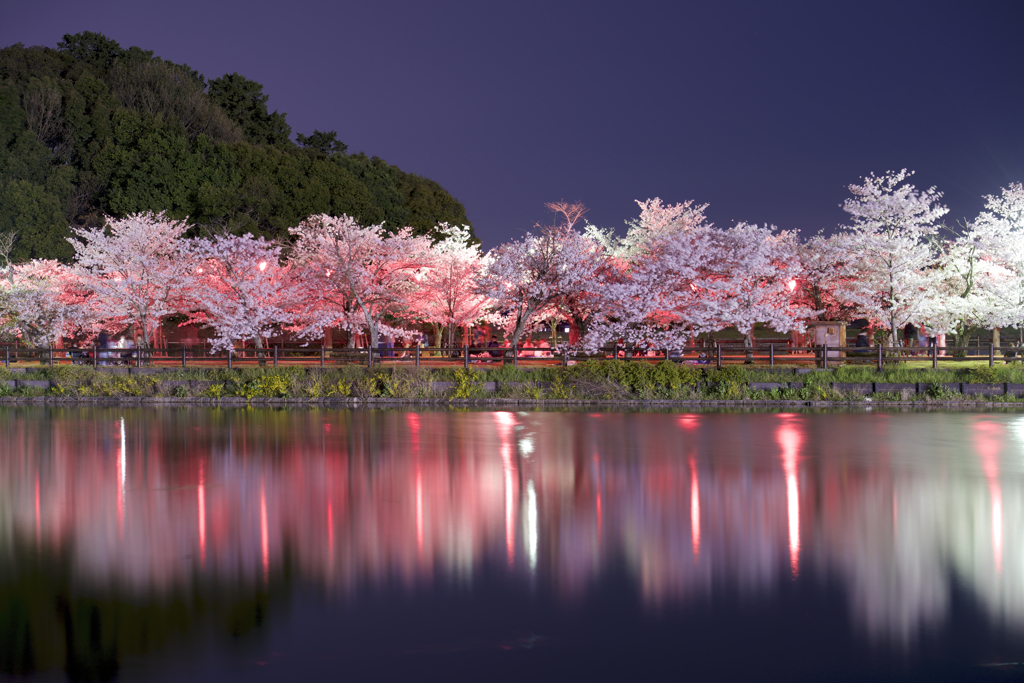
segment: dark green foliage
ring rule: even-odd
[[[296,141],[299,146],[314,153],[325,156],[333,156],[337,154],[346,154],[348,146],[337,139],[337,135],[336,131],[323,132],[315,129],[312,135],[306,136],[300,133],[296,135]]]
[[[200,226],[221,226],[237,233],[250,232],[271,237],[287,237],[287,230],[309,215],[345,213],[368,225],[382,223],[392,230],[410,224],[418,234],[431,234],[435,223],[467,224],[464,208],[435,182],[409,174],[375,157],[348,154],[334,131],[297,136],[301,147],[292,143],[285,113],[268,112],[262,85],[235,73],[208,81],[189,66],[171,63],[137,47],[126,48],[98,33],[85,32],[66,36],[56,49],[15,45],[0,50],[0,232],[16,230],[19,235],[13,256],[16,261],[35,257],[69,259],[73,253],[65,239],[70,225],[98,225],[104,214],[119,216],[137,212],[162,211]]]
[[[209,81],[209,96],[240,128],[245,140],[254,144],[268,144],[281,147],[291,147],[290,137],[291,129],[285,119],[285,114],[280,114],[276,111],[269,114],[266,105],[269,96],[263,94],[262,85],[236,73],[232,73]]]

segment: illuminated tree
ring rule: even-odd
[[[290,267],[280,265],[281,246],[247,235],[241,237],[220,236],[210,240],[195,240],[187,248],[194,270],[196,283],[195,298],[201,309],[191,317],[193,322],[207,322],[217,332],[212,341],[213,350],[229,350],[237,340],[250,340],[258,350],[263,348],[263,339],[278,331],[281,326],[289,322],[298,297],[297,289],[291,277]]]
[[[480,276],[478,292],[495,301],[495,307],[505,312],[512,345],[517,345],[528,326],[557,310],[558,305],[586,290],[590,290],[598,285],[594,278],[603,250],[598,242],[577,232],[573,226],[585,210],[578,204],[555,203],[547,205],[565,218],[565,223],[541,228],[538,234],[527,233],[523,239],[502,245],[488,254],[489,260],[486,270]]]
[[[709,311],[703,303],[712,293],[705,288],[712,273],[709,267],[715,256],[709,240],[714,231],[702,216],[706,205],[694,208],[692,201],[666,206],[658,199],[638,203],[641,209],[640,218],[632,223],[624,239],[617,241],[608,233],[602,240],[611,254],[609,271],[602,289],[602,305],[584,340],[584,347],[593,352],[612,339],[637,344],[651,344],[659,348],[681,348],[696,333],[715,331],[718,322],[708,315]]]
[[[478,292],[477,279],[487,264],[480,251],[479,245],[472,243],[472,234],[468,228],[441,224],[436,231],[444,238],[433,246],[434,259],[418,278],[418,287],[410,299],[412,311],[425,320],[448,327],[448,345],[453,345],[455,328],[468,326],[486,316],[490,305],[490,299]]]
[[[297,322],[303,336],[319,336],[326,329],[339,324],[354,333],[364,329],[369,333],[371,347],[377,347],[381,330],[400,336],[408,332],[385,322],[387,316],[400,316],[408,309],[411,295],[419,288],[416,276],[434,263],[429,238],[413,237],[408,227],[389,236],[380,225],[362,227],[349,216],[335,217],[320,215],[308,219],[289,231],[297,238],[292,253],[292,265],[301,275],[307,298]]]
[[[62,340],[74,336],[78,330],[88,323],[90,307],[80,306],[82,297],[76,289],[76,282],[66,266],[55,260],[34,260],[26,263],[13,266],[10,270],[9,277],[0,281],[0,308],[3,318],[4,326],[32,346],[61,346]]]
[[[826,236],[818,234],[798,246],[798,256],[801,267],[801,274],[792,280],[794,303],[819,312],[815,316],[820,320],[844,320],[853,317],[854,313],[850,306],[837,298],[835,292],[846,282],[856,276],[850,266],[850,256],[837,236]],[[872,324],[877,325],[888,321],[870,320]]]
[[[753,346],[753,330],[756,323],[763,323],[781,333],[803,327],[803,321],[815,313],[814,309],[795,303],[789,284],[802,276],[796,234],[792,232],[778,232],[772,227],[739,223],[731,229],[712,232],[708,240],[711,246],[711,258],[706,279],[702,284],[706,294],[700,298],[707,319],[718,321],[719,326],[735,326],[744,337],[746,346]]]
[[[1000,196],[986,195],[986,208],[969,227],[964,239],[975,246],[978,260],[989,276],[986,283],[996,304],[989,323],[996,326],[1009,325],[1019,325],[1024,319],[1024,186],[1019,182],[1002,189]]]
[[[933,188],[921,192],[905,181],[913,173],[903,170],[878,177],[873,174],[863,179],[863,184],[848,186],[854,196],[846,200],[842,207],[853,219],[850,225],[842,227],[840,243],[850,257],[849,265],[854,278],[836,283],[835,296],[869,319],[886,322],[894,340],[898,329],[907,323],[920,321],[936,289],[936,256],[931,239],[937,231],[936,221],[949,211],[938,202],[942,195]]]
[[[95,295],[95,305],[106,312],[104,317],[114,318],[121,317],[135,324],[146,346],[164,317],[173,313],[189,311],[193,307],[190,298],[194,287],[193,272],[182,238],[187,227],[183,222],[171,220],[162,214],[150,215],[136,214],[123,219],[106,218],[106,228],[71,228],[76,238],[68,238],[77,253],[72,271],[83,287]]]

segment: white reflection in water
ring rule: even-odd
[[[537,565],[538,523],[537,498],[533,480],[531,478],[527,484],[527,503],[526,526],[525,540],[527,548],[529,566],[531,570],[535,570]]]

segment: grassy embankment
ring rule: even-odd
[[[960,393],[961,384],[1021,384],[1018,393],[1024,393],[1024,368],[1015,366],[989,367],[984,363],[961,364],[955,369],[937,370],[900,366],[881,373],[867,366],[847,366],[825,372],[729,365],[720,370],[707,366],[590,361],[566,368],[554,366],[526,369],[507,366],[487,370],[455,368],[435,369],[385,366],[371,371],[362,366],[320,367],[169,369],[96,369],[80,366],[38,367],[16,372],[0,369],[0,396],[25,399],[160,398],[201,400],[242,399],[249,401],[270,399],[327,400],[366,399],[458,400],[505,399],[516,401],[711,401],[734,400],[803,401],[865,401],[865,393],[875,401],[926,402],[999,402],[1024,404],[1024,398],[1012,395],[971,396]],[[904,384],[889,391],[872,392],[872,383]],[[757,383],[774,383],[773,388],[756,388]]]

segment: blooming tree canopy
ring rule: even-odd
[[[107,228],[72,228],[75,237],[67,238],[75,248],[76,256],[72,272],[84,287],[95,294],[96,304],[105,311],[105,317],[122,317],[134,323],[145,344],[149,343],[156,328],[164,317],[172,313],[189,311],[192,307],[190,297],[194,285],[193,274],[182,239],[187,226],[162,214],[136,214],[123,219],[106,218]]]
[[[479,279],[479,293],[493,300],[496,308],[503,310],[509,322],[512,344],[517,345],[523,333],[541,314],[554,312],[558,303],[583,289],[595,287],[594,274],[601,257],[602,249],[599,243],[575,230],[573,224],[583,214],[574,208],[563,214],[567,219],[564,224],[542,227],[538,235],[527,233],[523,239],[502,245],[489,253],[490,261]]]
[[[995,302],[994,310],[989,316],[988,323],[992,325],[1017,325],[1024,321],[1024,187],[1018,182],[1002,190],[1000,195],[987,195],[985,209],[969,226],[964,239],[975,248],[978,257],[979,267],[988,280],[983,280],[983,287]]]
[[[711,268],[704,281],[706,292],[700,301],[707,310],[706,316],[715,322],[716,327],[735,326],[744,337],[748,346],[753,344],[752,332],[756,323],[764,323],[781,333],[803,327],[803,322],[814,314],[815,310],[796,302],[789,284],[802,275],[796,234],[792,232],[778,232],[772,227],[739,223],[728,230],[712,232],[708,237],[712,253]]]
[[[411,306],[414,313],[425,320],[447,326],[449,331],[448,342],[450,346],[453,342],[454,328],[462,326],[467,326],[486,316],[490,305],[490,299],[477,291],[476,281],[486,264],[478,244],[471,243],[472,235],[467,227],[441,224],[436,231],[445,237],[433,246],[435,257],[431,265],[418,276],[418,288],[411,296]]]
[[[840,243],[850,256],[849,266],[854,276],[836,283],[835,296],[869,319],[887,322],[894,340],[898,328],[909,322],[918,322],[927,309],[929,299],[936,292],[935,252],[930,238],[937,232],[937,220],[949,211],[939,203],[942,194],[933,188],[921,192],[905,181],[912,173],[904,170],[879,176],[871,175],[862,179],[864,184],[848,186],[853,196],[841,206],[852,218],[850,225],[841,227]]]
[[[611,339],[637,344],[649,344],[662,348],[681,348],[694,334],[715,329],[717,322],[703,303],[711,294],[706,287],[712,271],[708,268],[715,257],[710,239],[714,228],[703,218],[704,204],[694,209],[691,201],[667,206],[656,199],[638,203],[641,209],[640,219],[632,223],[624,239],[609,246],[612,269],[602,289],[603,307],[590,329],[583,345],[589,350],[595,350]]]
[[[434,263],[429,238],[413,236],[411,229],[405,228],[392,235],[386,233],[382,225],[364,227],[348,216],[335,217],[320,215],[308,219],[289,231],[297,238],[292,253],[293,265],[301,270],[307,298],[301,314],[301,333],[305,336],[319,336],[327,328],[339,324],[354,332],[361,327],[369,332],[371,347],[377,347],[381,329],[402,335],[404,330],[385,324],[385,317],[399,315],[408,308],[411,296],[419,287],[415,276]],[[353,316],[356,311],[363,317],[358,324]]]
[[[82,298],[76,288],[76,284],[67,267],[55,260],[33,260],[12,266],[8,277],[0,280],[0,306],[6,327],[22,338],[26,343],[33,346],[60,345],[64,338],[73,337],[85,321],[82,316],[88,312],[89,308],[79,305]]]
[[[298,297],[297,288],[291,277],[290,267],[280,265],[281,246],[247,235],[241,236],[220,236],[210,240],[194,240],[186,248],[193,264],[196,283],[195,298],[201,309],[192,319],[206,322],[216,331],[212,343],[213,351],[232,349],[236,340],[251,340],[258,349],[263,347],[262,340],[290,321]]]

